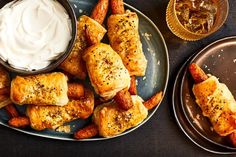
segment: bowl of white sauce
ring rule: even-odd
[[[5,6],[0,9],[0,63],[9,70],[21,74],[35,74],[52,71],[66,59],[70,53],[76,40],[77,24],[76,16],[72,8],[67,0],[16,0],[6,4]]]

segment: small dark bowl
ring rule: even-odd
[[[32,75],[41,73],[45,73],[53,70],[59,66],[69,55],[71,52],[74,45],[76,39],[77,29],[77,20],[76,15],[68,0],[57,0],[66,10],[71,20],[72,26],[72,38],[68,45],[68,46],[65,52],[60,55],[57,60],[52,61],[52,63],[46,67],[42,69],[31,71],[19,69],[17,69],[13,67],[6,62],[4,61],[0,58],[0,63],[7,69],[12,72],[14,72],[21,75]],[[4,5],[10,2],[9,0],[4,0],[6,1],[2,2],[1,3],[2,6],[0,6],[2,9],[3,5]]]

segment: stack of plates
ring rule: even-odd
[[[206,73],[211,74],[219,78],[220,82],[225,83],[228,87],[234,96],[236,96],[236,67],[236,53],[233,51],[236,51],[236,37],[228,37],[217,41],[211,44],[198,53],[194,55],[188,59],[179,71],[174,85],[172,99],[173,108],[176,120],[179,126],[188,138],[198,146],[202,148],[207,151],[219,154],[236,154],[236,148],[232,146],[228,138],[220,136],[216,133],[214,131],[210,122],[207,118],[202,115],[202,111],[195,102],[194,96],[192,92],[193,81],[188,71],[188,67],[189,63],[195,63],[201,67]]]

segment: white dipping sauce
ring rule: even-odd
[[[52,0],[20,0],[16,2],[11,2],[4,6],[0,11],[0,56],[3,60],[8,62],[11,66],[18,69],[31,70],[36,70],[41,69],[48,66],[51,62],[59,57],[61,53],[64,53],[72,37],[71,20],[67,12],[64,8],[59,2]]]

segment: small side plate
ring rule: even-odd
[[[236,37],[228,37],[217,41],[211,44],[195,55],[195,57],[189,63],[195,63],[201,67],[205,72],[213,75],[219,78],[219,80],[227,85],[234,96],[236,96],[236,86],[235,82],[236,78],[236,69],[233,67],[236,67],[236,53],[233,52],[236,51]],[[207,118],[202,115],[202,111],[195,102],[194,96],[192,92],[193,81],[188,71],[188,68],[186,67],[182,78],[180,95],[182,108],[185,115],[187,119],[191,125],[195,130],[197,132],[204,138],[210,142],[216,145],[232,150],[236,150],[231,144],[228,137],[224,137],[220,136],[214,131],[210,122]]]
[[[192,126],[187,119],[183,111],[180,98],[179,96],[180,94],[180,89],[183,76],[186,68],[189,63],[190,58],[181,68],[178,73],[174,84],[172,98],[172,105],[175,118],[177,123],[179,127],[188,138],[189,139],[196,145],[202,149],[209,152],[217,154],[225,154],[223,155],[230,154],[236,154],[236,152],[232,150],[216,145],[210,142],[201,136]]]

